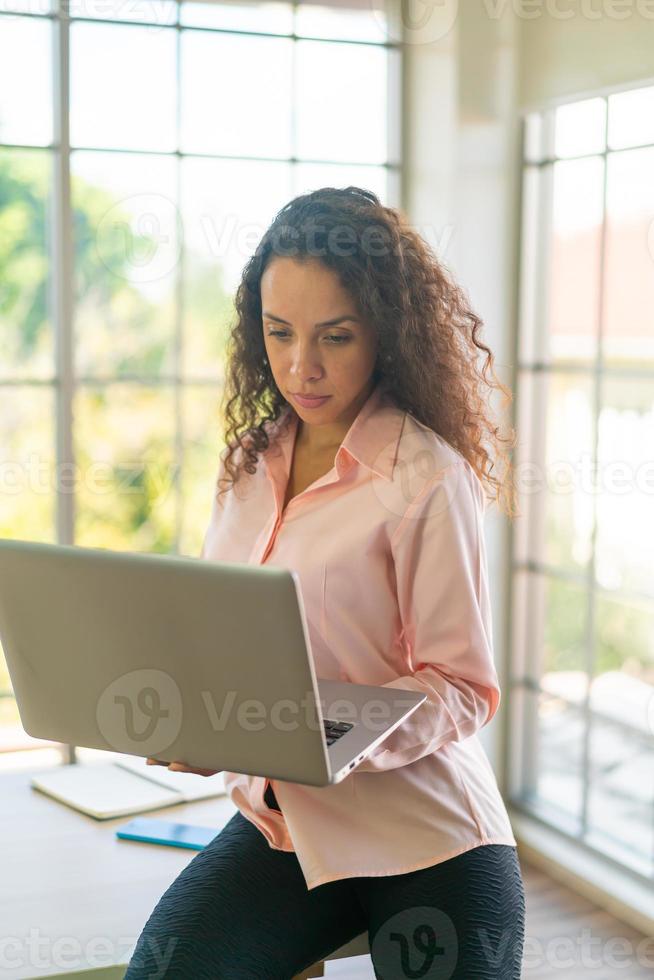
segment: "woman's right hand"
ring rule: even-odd
[[[187,766],[184,762],[178,761],[174,761],[170,763],[152,758],[146,758],[146,764],[151,765],[160,765],[168,767],[172,771],[178,771],[194,773],[204,776],[211,776],[223,771],[222,770],[204,769]]]

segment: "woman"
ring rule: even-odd
[[[482,526],[485,483],[513,510],[512,490],[494,476],[485,438],[504,463],[503,440],[487,416],[483,386],[506,388],[477,371],[476,353],[489,350],[477,337],[481,323],[429,248],[399,213],[365,190],[324,188],[295,198],[278,213],[245,268],[237,296],[226,386],[226,442],[202,558],[293,566],[299,575],[317,676],[425,692],[426,701],[341,783],[322,788],[228,772],[224,781],[239,811],[209,845],[194,858],[162,896],[139,938],[125,978],[166,977],[288,980],[367,929],[375,974],[387,980],[405,977],[519,980],[524,936],[524,894],[516,843],[494,776],[476,733],[498,710],[500,692],[491,650],[491,617]],[[213,775],[178,762],[169,767]]]

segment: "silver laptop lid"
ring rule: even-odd
[[[330,765],[322,731],[323,721],[304,608],[297,573],[280,567],[206,561],[180,556],[144,554],[0,539],[0,634],[24,730],[33,736],[170,761],[177,758],[197,767],[229,770],[318,785],[329,783]]]

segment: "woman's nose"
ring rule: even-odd
[[[321,377],[323,373],[323,369],[319,357],[310,351],[298,352],[294,357],[291,369],[292,375],[303,381]]]

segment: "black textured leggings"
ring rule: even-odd
[[[288,980],[362,932],[368,932],[375,975],[382,980],[403,980],[410,977],[433,980],[520,980],[525,924],[525,904],[522,877],[516,848],[508,845],[483,845],[427,868],[395,875],[356,877],[325,883],[308,891],[296,854],[272,849],[263,834],[238,811],[208,845],[193,858],[163,894],[146,923],[134,951],[123,980]]]

